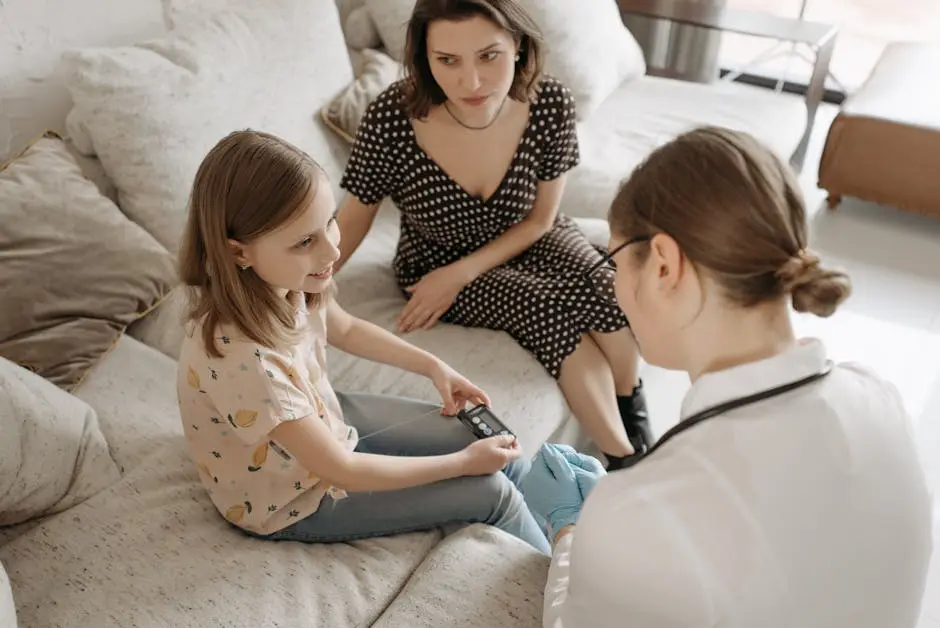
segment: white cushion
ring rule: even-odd
[[[800,141],[806,120],[805,104],[801,97],[735,83],[703,84],[646,76],[620,86],[589,119],[577,126],[582,161],[569,175],[560,209],[571,216],[606,219],[607,212],[620,184],[651,151],[682,133],[697,126],[709,124],[750,132],[769,146],[785,161],[789,159]]]
[[[365,0],[365,5],[370,13],[385,50],[389,56],[398,61],[402,61],[404,45],[406,40],[407,25],[410,20],[415,4],[415,0]]]
[[[183,435],[176,394],[176,362],[157,350],[146,346],[131,337],[123,336],[113,349],[97,366],[75,392],[75,396],[94,408],[102,432],[109,443],[112,457],[123,471],[135,469],[152,453],[156,443]]]
[[[64,78],[76,105],[69,116],[69,128],[77,147],[96,153],[118,189],[121,208],[173,252],[178,251],[178,242],[185,220],[188,195],[197,167],[212,145],[231,131],[248,127],[278,134],[308,152],[325,168],[337,193],[341,164],[349,149],[312,114],[352,80],[353,75],[334,0],[228,0],[224,11],[203,16],[198,12],[182,12],[188,19],[174,22],[175,28],[168,36],[129,47],[84,49],[64,55]]]
[[[251,538],[224,521],[209,499],[188,456],[183,436],[153,437],[147,462],[129,473],[118,483],[59,517],[49,519],[0,548],[0,559],[10,573],[21,625],[35,627],[66,626],[160,628],[204,628],[208,626],[370,626],[391,602],[414,570],[441,537],[436,531],[333,544],[265,541]]]
[[[0,626],[7,628],[17,628],[17,622],[16,611],[11,588],[9,578],[2,564],[0,564]]]
[[[45,379],[0,357],[0,494],[0,526],[14,525],[69,509],[93,496],[120,479],[120,473],[109,453],[108,445],[99,427],[96,415],[92,408]]]
[[[576,101],[578,120],[588,119],[619,86],[645,75],[646,65],[642,50],[622,21],[615,0],[516,0],[538,23],[544,37],[545,69],[570,89]]]
[[[381,39],[378,32],[376,25],[371,16],[371,14],[366,7],[360,6],[353,10],[343,22],[344,32],[348,45],[354,49],[366,49],[378,47],[381,43]]]
[[[585,119],[621,84],[642,76],[647,69],[641,47],[623,24],[615,0],[551,0],[517,0],[539,26],[544,37],[545,63],[544,70],[557,78],[571,90],[576,100],[578,119]],[[401,61],[409,21],[415,4],[415,0],[365,0],[388,54],[395,59]]]
[[[450,536],[438,545],[417,569],[404,589],[372,628],[436,628],[440,626],[459,626],[463,628],[490,628],[498,626],[517,628],[541,628],[543,594],[551,559],[518,539],[494,527],[474,524]]]

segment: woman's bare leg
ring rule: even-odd
[[[585,333],[577,349],[562,362],[559,379],[559,385],[573,413],[588,435],[606,455],[621,457],[634,453],[622,422],[616,399],[617,389],[612,369],[604,353],[589,333]]]
[[[617,396],[630,396],[639,382],[638,372],[639,366],[639,352],[638,347],[629,329],[625,328],[616,332],[610,333],[589,332],[590,336],[601,350],[612,372]]]

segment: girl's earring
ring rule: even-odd
[[[247,264],[239,264],[239,268],[243,271],[247,270],[249,267],[249,265]]]
[[[515,56],[515,61],[518,62],[519,62],[520,58],[520,56],[521,55],[517,54]]]

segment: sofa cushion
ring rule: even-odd
[[[349,148],[312,114],[352,81],[352,71],[335,4],[332,0],[226,0],[223,11],[203,15],[200,11],[181,12],[187,19],[174,18],[174,28],[166,37],[127,47],[85,49],[64,54],[63,75],[75,103],[67,122],[73,140],[85,153],[96,153],[117,187],[122,209],[174,253],[185,221],[189,191],[198,165],[212,146],[229,132],[246,127],[278,134],[308,152],[324,167],[338,193],[339,170]]]
[[[541,628],[543,593],[551,560],[521,541],[494,527],[474,524],[448,537],[437,546],[418,568],[400,594],[372,627],[377,628],[435,628],[446,625],[467,628],[490,628],[496,626],[511,626],[515,628]]]
[[[148,460],[105,491],[61,515],[49,519],[0,548],[0,559],[8,570],[22,626],[133,626],[140,628],[227,626],[369,626],[393,599],[412,572],[441,537],[437,531],[345,543],[310,545],[260,540],[248,536],[225,522],[214,508],[188,458],[183,436],[153,438]]]
[[[589,2],[582,0],[516,0],[538,23],[544,37],[545,69],[570,89],[577,105],[577,116],[580,121],[589,118],[608,97],[622,85],[643,76],[646,71],[645,59],[641,48],[622,20],[615,0],[593,0]]]
[[[147,233],[124,216],[113,202],[102,195],[94,183],[86,179],[62,140],[49,134],[32,143],[0,172],[0,284],[4,298],[0,321],[0,355],[25,366],[67,390],[73,389],[122,334],[126,326],[158,303],[174,284],[176,274],[170,254]]]
[[[183,435],[179,416],[176,388],[176,362],[156,349],[146,346],[129,336],[123,336],[114,348],[74,393],[75,397],[86,403],[95,410],[101,430],[109,444],[112,457],[123,472],[138,467],[142,461],[152,455],[155,444]]]
[[[518,4],[528,13],[540,28],[544,39],[545,62],[544,70],[557,78],[571,90],[576,100],[578,119],[586,118],[620,85],[643,75],[647,69],[641,48],[621,20],[616,2],[612,0],[594,0],[587,2],[580,0],[517,0]],[[416,0],[365,0],[387,52],[395,60],[401,61],[409,22]],[[590,37],[584,37],[583,33],[590,33]]]
[[[0,526],[10,526],[69,509],[105,489],[120,478],[120,473],[109,453],[108,445],[99,427],[96,414],[91,407],[37,375],[0,357],[0,494]]]
[[[361,51],[362,59],[361,70],[354,81],[321,109],[321,114],[326,124],[345,141],[352,144],[362,118],[370,104],[401,75],[402,65],[381,51],[369,49]]]
[[[806,107],[801,97],[736,83],[722,82],[703,84],[656,77],[643,77],[619,87],[588,120],[582,121],[577,127],[582,161],[569,175],[560,210],[571,216],[604,218],[620,184],[651,151],[689,129],[702,125],[716,125],[749,132],[764,142],[787,162],[800,142],[806,121]]]
[[[11,588],[9,578],[1,562],[0,565],[0,626],[7,628],[17,628],[17,622],[16,611]]]

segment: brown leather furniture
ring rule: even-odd
[[[888,45],[866,83],[844,103],[841,111],[831,125],[819,167],[818,186],[828,192],[828,206],[835,209],[843,196],[850,196],[902,209],[940,216],[940,66],[940,42],[905,42]]]

